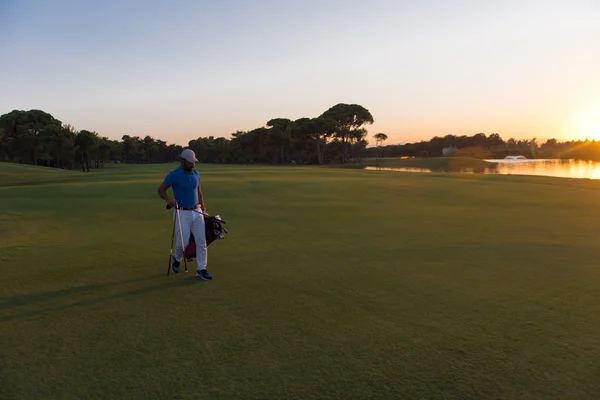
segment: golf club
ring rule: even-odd
[[[171,265],[172,257],[174,256],[173,249],[173,244],[175,236],[175,220],[173,220],[173,226],[171,243],[170,248],[170,252],[168,265],[168,269],[167,276],[171,275],[170,274],[171,269]]]
[[[179,225],[179,229],[181,241],[181,246],[184,247],[182,228],[180,218],[179,207],[176,207],[175,218],[173,222],[173,227],[171,244],[170,251],[168,270],[167,276],[169,276],[172,267],[171,264],[172,258],[174,258],[176,252],[173,248],[173,243],[175,235],[175,229],[177,222]],[[186,273],[188,271],[187,260],[184,255],[183,259]],[[167,205],[167,209],[173,208]]]
[[[182,227],[180,217],[180,210],[178,206],[176,209],[176,211],[177,219],[179,223],[179,229],[181,241],[182,250],[185,251],[185,244],[182,231]],[[185,272],[189,272],[188,271],[187,261],[184,255],[183,257],[185,268]]]

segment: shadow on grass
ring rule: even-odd
[[[197,285],[201,284],[193,275],[186,279],[170,279],[165,277],[165,281],[154,285],[120,292],[83,300],[76,301],[70,304],[50,306],[39,309],[20,312],[10,315],[0,316],[0,322],[6,322],[44,315],[51,312],[56,312],[75,307],[92,305],[108,301],[131,297],[163,290],[179,287],[183,287],[195,284]],[[0,311],[7,310],[16,307],[23,306],[42,301],[50,301],[58,299],[62,297],[77,294],[86,294],[120,285],[156,279],[159,277],[157,276],[128,280],[104,284],[90,285],[55,291],[20,296],[12,298],[6,298],[0,299]]]
[[[22,306],[41,301],[50,301],[65,296],[91,292],[105,289],[121,285],[125,285],[131,283],[147,281],[158,278],[160,276],[158,275],[148,277],[131,279],[108,283],[98,284],[92,284],[83,286],[79,286],[66,289],[30,294],[0,298],[0,310],[15,307]]]

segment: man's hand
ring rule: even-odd
[[[169,208],[172,208],[176,206],[177,204],[177,202],[175,198],[168,198],[166,201]]]

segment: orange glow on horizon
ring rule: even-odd
[[[597,102],[588,104],[577,111],[573,116],[569,131],[570,136],[575,140],[600,140],[600,99]]]

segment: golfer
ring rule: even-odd
[[[197,277],[204,280],[211,280],[212,276],[207,271],[207,250],[205,232],[204,218],[200,210],[206,211],[200,183],[200,175],[193,165],[198,162],[192,149],[184,149],[180,155],[181,161],[180,167],[173,170],[168,173],[158,189],[158,195],[168,203],[169,207],[179,207],[180,223],[175,223],[177,233],[176,250],[171,268],[174,273],[178,273],[181,261],[184,255],[184,250],[188,245],[191,231],[196,243]],[[167,191],[169,187],[173,188],[174,198],[168,196]],[[175,209],[174,219],[178,213]],[[184,243],[181,243],[182,235]]]

